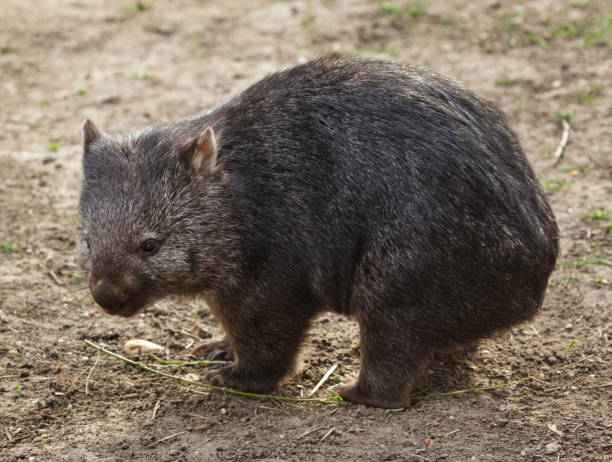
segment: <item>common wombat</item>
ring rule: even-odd
[[[199,349],[235,360],[208,377],[213,384],[260,392],[272,390],[291,369],[310,322],[317,313],[328,310],[354,317],[360,325],[361,369],[356,383],[343,386],[338,393],[348,400],[382,407],[406,406],[411,388],[432,353],[472,343],[494,331],[528,319],[540,309],[558,251],[558,231],[553,214],[517,139],[498,108],[452,81],[420,67],[370,60],[326,57],[268,76],[217,109],[177,122],[161,123],[127,135],[105,135],[89,120],[84,121],[84,178],[80,203],[82,229],[80,249],[94,299],[106,310],[126,317],[166,294],[203,294],[226,332],[226,340],[200,345]]]

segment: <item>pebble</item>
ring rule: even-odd
[[[556,453],[561,447],[560,443],[552,442],[545,446],[545,452],[547,455],[551,455]]]

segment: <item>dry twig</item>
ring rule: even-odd
[[[90,370],[87,376],[85,386],[85,395],[88,395],[88,385],[90,377],[93,371],[97,365],[99,361],[101,352],[103,350],[99,349],[98,352],[98,356],[97,354],[96,360],[94,364]]]
[[[155,419],[158,408],[159,408],[160,400],[157,400],[157,401],[154,407],[151,419],[152,422]]]
[[[58,277],[54,272],[53,270],[50,270],[49,273],[52,278],[57,285],[60,286],[64,286],[64,284]]]
[[[552,166],[554,167],[557,165],[561,158],[568,140],[570,128],[569,122],[563,118],[561,121],[563,129],[562,137],[553,156],[553,162]]]
[[[183,431],[168,436],[154,442],[148,445],[147,448],[155,445],[162,442],[181,435],[184,434],[188,433],[187,431]]]
[[[334,372],[338,365],[334,364],[325,374],[309,394],[309,396],[313,396],[316,392],[331,375]]]
[[[336,427],[332,427],[320,440],[320,442],[322,442],[336,430]]]
[[[305,437],[323,428],[323,426],[316,426],[298,436],[297,440]]]

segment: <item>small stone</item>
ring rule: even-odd
[[[221,408],[220,411],[220,412],[222,415],[226,415],[227,414],[227,410],[225,408]]]
[[[561,447],[561,445],[559,443],[553,442],[548,444],[545,447],[545,452],[547,455],[551,455],[556,453]]]

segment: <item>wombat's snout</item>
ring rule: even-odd
[[[116,312],[120,310],[122,306],[122,301],[108,281],[103,279],[104,280],[99,281],[92,290],[92,294],[95,301],[103,308],[111,312]]]

